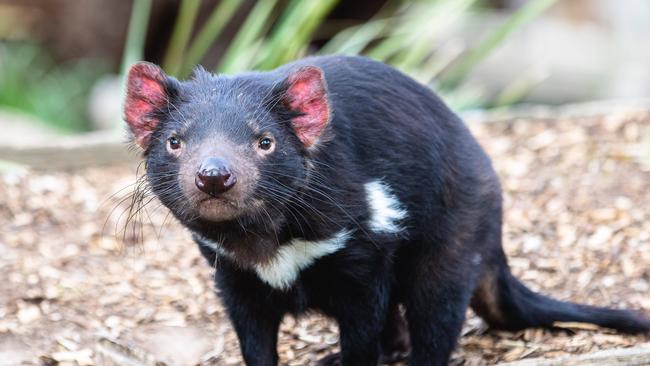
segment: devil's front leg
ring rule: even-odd
[[[384,255],[371,250],[363,253],[363,258],[358,257],[354,260],[355,255],[361,253],[348,252],[340,254],[347,259],[334,265],[338,273],[333,273],[328,276],[328,284],[322,284],[320,293],[327,291],[328,295],[322,295],[323,310],[337,321],[340,333],[341,354],[333,354],[321,360],[318,365],[369,366],[376,366],[380,358],[382,335],[383,330],[390,311],[391,284],[392,280],[391,265]]]
[[[247,366],[274,366],[278,364],[277,344],[279,324],[287,311],[286,295],[280,291],[274,290],[262,282],[253,274],[237,268],[224,261],[217,272],[216,281],[221,297],[239,340],[241,353]]]
[[[336,319],[339,325],[341,348],[341,363],[343,366],[362,365],[374,366],[378,363],[380,352],[380,340],[382,328],[386,317],[388,304],[385,298],[381,297],[369,297],[367,303],[356,302],[348,307],[346,311],[336,316]]]
[[[405,318],[401,313],[398,306],[392,303],[389,307],[385,323],[381,332],[380,341],[380,352],[378,364],[393,364],[405,360],[410,350],[409,336]],[[320,360],[317,366],[340,366],[342,356],[340,352],[331,354]],[[347,348],[356,348],[353,344]]]

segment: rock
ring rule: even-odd
[[[30,304],[26,304],[21,307],[17,315],[18,319],[21,324],[27,324],[39,319],[41,316],[41,312],[38,306]]]
[[[90,117],[92,126],[98,130],[113,130],[122,126],[122,104],[123,100],[122,81],[119,76],[110,75],[102,78],[97,81],[94,86],[89,97],[88,110]]]
[[[33,350],[31,350],[29,346],[18,339],[10,333],[0,333],[0,366],[12,366],[24,364],[28,363],[34,359],[35,355]]]

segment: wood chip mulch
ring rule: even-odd
[[[185,232],[155,200],[148,205],[148,214],[141,215],[142,232],[124,226],[127,205],[135,177],[135,167],[118,167],[69,173],[3,172],[0,177],[0,365],[109,365],[112,352],[138,353],[143,365],[161,362],[170,365],[241,365],[237,341],[212,288],[210,270]],[[505,190],[505,245],[514,273],[532,288],[563,300],[650,311],[650,113],[638,112],[595,118],[547,120],[520,120],[472,125],[472,129],[493,159]],[[480,366],[536,357],[552,357],[629,347],[650,342],[650,336],[627,336],[583,324],[559,324],[564,330],[550,331],[533,329],[515,333],[487,331],[480,320],[470,312],[452,365]],[[337,348],[336,324],[320,316],[312,315],[299,319],[287,318],[282,325],[279,348],[282,364],[306,365]]]

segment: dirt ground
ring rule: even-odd
[[[108,363],[109,355],[121,346],[147,353],[150,362],[161,361],[171,365],[241,365],[237,342],[211,284],[212,269],[204,262],[187,234],[155,200],[148,205],[148,215],[142,215],[143,231],[122,230],[136,169],[126,166],[69,173],[5,172],[0,177],[0,365],[33,364],[87,365]],[[517,120],[471,126],[492,157],[505,191],[505,245],[514,272],[532,288],[559,298],[592,304],[639,309],[650,314],[650,117],[650,113],[628,113],[599,118],[545,120]],[[477,366],[534,357],[551,357],[624,347],[650,342],[649,336],[623,336],[604,329],[575,325],[559,331],[529,330],[515,333],[490,331],[470,312],[452,364]],[[336,324],[316,314],[297,319],[287,318],[282,326],[279,348],[282,364],[309,365],[319,357],[338,348]],[[138,244],[125,244],[123,237],[132,241],[141,237]]]

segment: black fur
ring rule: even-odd
[[[270,72],[242,74],[234,77],[214,76],[199,69],[191,81],[179,82],[170,79],[168,89],[174,91],[168,107],[158,112],[161,121],[146,152],[148,176],[153,190],[181,222],[191,230],[209,264],[217,264],[216,280],[221,296],[238,335],[246,365],[276,365],[278,360],[276,349],[278,326],[285,314],[300,314],[313,308],[334,318],[339,323],[342,355],[327,360],[345,365],[376,365],[380,356],[411,345],[410,365],[446,365],[459,335],[469,304],[493,327],[507,329],[551,326],[555,320],[589,322],[627,332],[649,332],[650,320],[629,311],[605,309],[556,301],[530,291],[511,275],[501,245],[502,195],[500,185],[491,162],[459,118],[427,88],[386,65],[359,57],[321,57],[305,59]],[[242,153],[261,169],[253,195],[264,203],[263,208],[250,211],[233,220],[213,222],[200,218],[179,186],[179,167],[183,162],[170,156],[164,146],[169,134],[183,129],[183,138],[189,146],[216,134],[245,147],[258,136],[245,122],[255,118],[261,130],[271,131],[277,140],[277,150],[264,161]],[[287,87],[285,79],[295,69],[308,65],[318,66],[325,74],[332,118],[318,144],[310,150],[302,146],[288,122],[298,115],[281,102]],[[343,228],[353,231],[345,249],[321,258],[301,272],[293,286],[286,290],[274,289],[259,279],[247,264],[270,256],[293,237],[308,240],[328,238]],[[363,184],[375,180],[384,181],[408,213],[399,233],[375,233],[368,227],[369,209]],[[236,259],[218,255],[209,247],[208,240],[220,243],[227,250],[238,253]],[[397,307],[405,308],[405,320]]]

